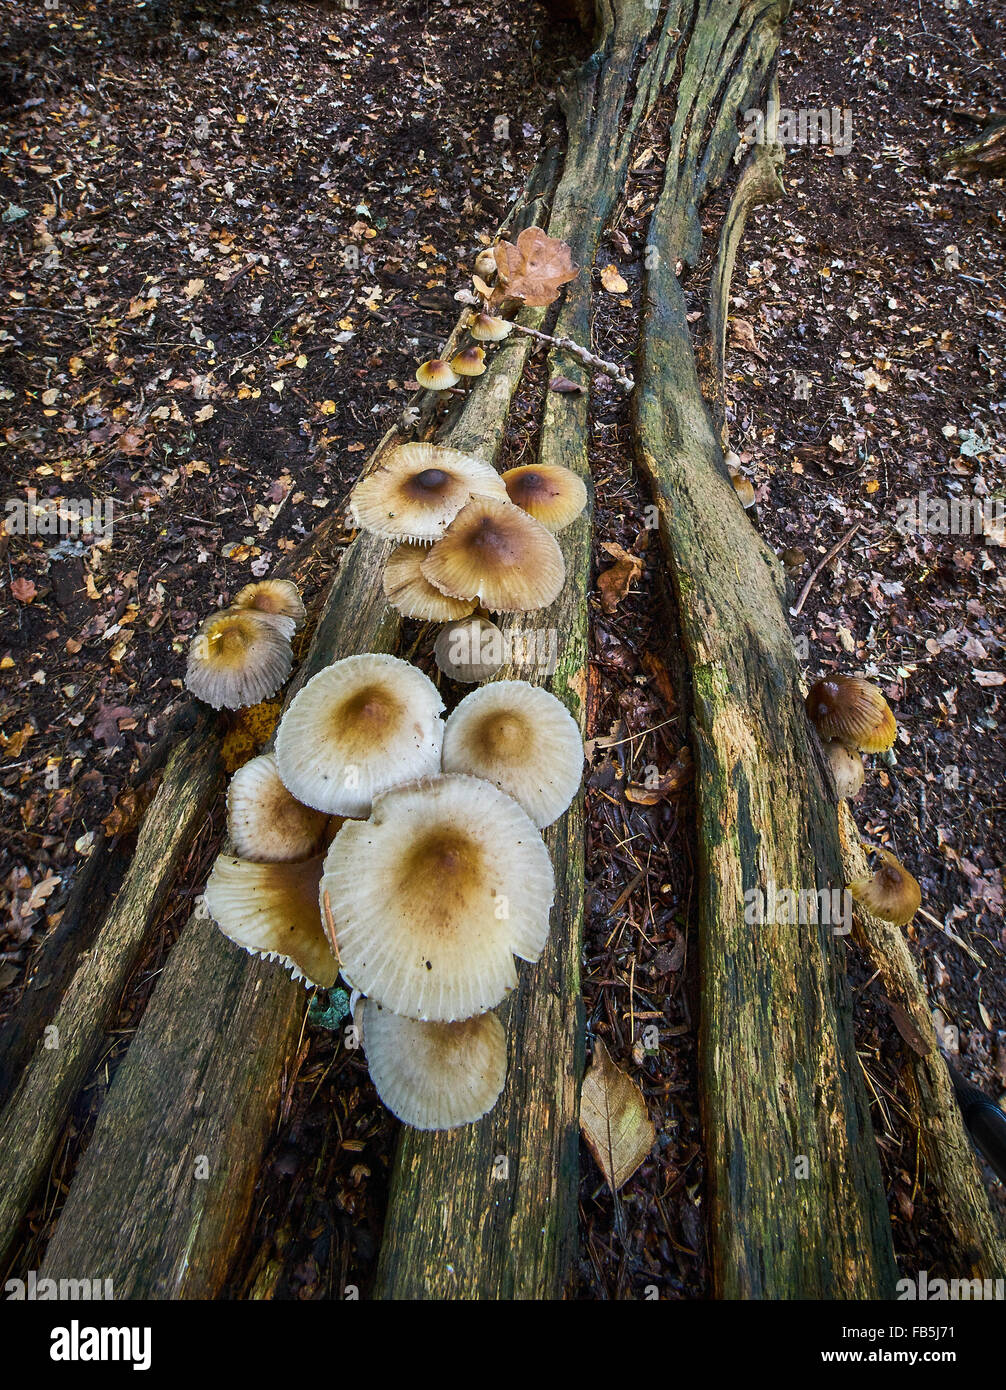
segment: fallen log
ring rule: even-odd
[[[835,819],[808,737],[780,566],[748,521],[732,489],[697,371],[679,271],[697,262],[701,239],[698,210],[704,196],[725,174],[737,140],[736,118],[765,87],[787,5],[732,2],[698,7],[677,93],[663,187],[652,217],[635,421],[637,460],[652,489],[691,675],[691,738],[695,757],[700,868],[701,1064],[712,1256],[716,1290],[724,1298],[873,1297],[892,1293],[895,1273],[889,1222],[866,1098],[851,1035],[848,998],[830,925],[753,923],[747,905],[769,885],[813,889],[842,885]],[[727,225],[713,292],[720,300],[711,317],[718,339],[726,319],[732,242],[758,175],[750,175]]]
[[[854,912],[856,942],[865,950],[882,983],[890,1005],[903,1012],[894,1018],[901,1034],[908,1039],[911,1055],[905,1069],[917,1138],[925,1164],[920,1181],[943,1220],[943,1253],[946,1266],[964,1279],[993,1279],[1006,1277],[1006,1238],[991,1208],[948,1071],[938,1045],[929,1001],[901,928],[879,919],[857,902]],[[867,878],[871,874],[849,803],[842,800],[837,810],[846,881]]]
[[[100,1267],[113,1281],[118,1298],[205,1298],[218,1293],[244,1230],[264,1149],[295,1077],[306,1008],[306,993],[277,966],[247,957],[197,911],[183,932],[105,1100],[91,1143],[78,1168],[42,1268],[50,1278],[80,1267]],[[362,534],[348,547],[326,597],[309,654],[286,698],[322,666],[358,651],[395,651],[402,621],[385,603],[380,577],[392,544]],[[500,446],[504,421],[531,348],[529,339],[502,343],[477,391],[468,396],[441,443],[492,459]],[[529,183],[529,199],[513,212],[515,231],[538,216],[557,162],[549,151]],[[387,435],[366,465],[373,468],[390,439]],[[527,311],[527,322],[540,322],[540,311]],[[459,319],[445,352],[461,330]]]
[[[579,1091],[584,1059],[584,1025],[580,970],[583,922],[584,830],[582,795],[545,834],[556,872],[556,898],[549,941],[540,963],[522,971],[518,991],[499,1012],[508,1033],[508,1084],[494,1110],[478,1125],[447,1133],[402,1132],[397,1151],[374,1293],[384,1299],[537,1299],[562,1297],[576,1251]],[[659,99],[676,35],[667,15],[659,25],[645,5],[599,6],[598,52],[576,75],[563,96],[568,152],[547,231],[570,245],[574,262],[589,268],[625,180],[633,138]],[[558,537],[566,563],[566,586],[553,606],[534,616],[537,626],[557,633],[558,665],[545,684],[584,726],[592,507]],[[574,468],[591,487],[588,458],[589,378],[580,358],[556,349],[549,357],[547,379],[562,374],[585,389],[579,394],[546,393],[538,460]],[[584,344],[591,343],[590,283],[586,269],[569,287],[553,334]],[[493,679],[527,678],[518,664],[502,668]],[[516,620],[503,624],[509,630],[525,625]]]

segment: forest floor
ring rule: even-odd
[[[3,234],[0,411],[5,502],[98,497],[114,505],[110,536],[3,536],[0,660],[0,794],[5,846],[0,875],[0,1019],[11,1009],[100,827],[128,843],[143,805],[132,788],[142,762],[181,702],[186,646],[195,624],[250,579],[265,574],[340,504],[367,454],[407,400],[416,367],[447,336],[474,254],[492,235],[556,124],[555,83],[590,47],[574,28],[476,3],[189,5],[61,2],[57,9],[7,5],[0,78],[8,134],[0,165]],[[983,534],[902,534],[894,524],[912,498],[1001,498],[1005,479],[1003,185],[938,176],[934,156],[974,132],[1006,88],[994,23],[1002,5],[912,3],[796,10],[785,35],[779,76],[784,106],[851,109],[853,148],[792,147],[785,163],[786,199],[752,217],[735,274],[728,383],[730,442],[758,487],[754,522],[778,551],[790,550],[795,596],[822,557],[858,523],[860,528],[816,579],[793,629],[806,643],[808,679],[835,668],[860,670],[882,683],[900,721],[895,761],[878,760],[854,809],[864,837],[892,847],[922,882],[927,912],[909,931],[934,1004],[957,1033],[962,1070],[997,1100],[1006,1090],[1002,789],[1005,550]],[[630,459],[627,404],[602,391],[591,402],[598,572],[622,549],[642,565],[619,601],[592,595],[587,935],[584,974],[588,1027],[642,1086],[659,1133],[653,1153],[615,1200],[583,1148],[579,1297],[700,1296],[708,1292],[696,1075],[697,1005],[688,770],[674,689],[674,634]],[[333,1297],[372,1275],[397,1125],[377,1101],[361,1059],[318,1026],[266,1170],[233,1296]],[[900,1255],[907,1268],[940,1266],[899,1075],[907,1055],[879,988],[850,947],[860,1053],[870,1086]],[[631,288],[623,299],[598,290],[594,350],[631,363],[646,223],[662,169],[660,147],[640,150],[622,209],[598,263],[616,262]],[[507,463],[531,457],[545,381],[534,359],[509,420]],[[218,817],[202,836],[173,909],[179,919],[203,884],[222,830]],[[649,763],[681,773],[655,805],[627,794]],[[114,1068],[114,1053],[82,1104],[65,1178]],[[660,1050],[641,1047],[641,1025],[659,1023]]]

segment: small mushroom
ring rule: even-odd
[[[517,983],[513,955],[532,961],[539,959],[547,937],[555,881],[550,857],[537,829],[516,802],[486,782],[465,775],[446,775],[396,787],[376,797],[368,821],[347,821],[327,853],[320,891],[328,896],[342,964],[357,989],[395,1013],[426,1021],[449,1022],[469,1018],[495,1007]]]
[[[741,474],[736,474],[732,476],[733,486],[739,500],[745,509],[751,509],[755,504],[756,499],[754,486],[750,480]]]
[[[469,324],[469,332],[476,341],[496,343],[501,341],[513,331],[513,323],[500,317],[482,313],[472,314]]]
[[[882,752],[893,745],[897,728],[894,716],[883,694],[876,685],[860,677],[833,675],[819,680],[810,688],[806,700],[806,710],[822,739],[842,742],[849,748],[867,752]]]
[[[308,808],[293,797],[280,779],[275,754],[270,752],[251,759],[235,772],[227,790],[228,832],[237,854],[243,859],[264,862],[298,861],[317,853],[325,838],[328,824],[327,814]]]
[[[496,275],[497,267],[493,249],[485,248],[477,254],[474,264],[474,272],[484,280],[489,280]]]
[[[255,705],[276,693],[289,677],[292,665],[292,653],[288,635],[265,615],[249,610],[227,610],[214,615],[204,622],[191,641],[184,684],[198,698],[214,708],[237,709]]]
[[[459,352],[451,359],[451,368],[460,377],[476,377],[481,375],[486,371],[484,349],[472,346]]]
[[[283,625],[287,627],[290,635],[303,624],[306,612],[299,590],[291,580],[273,579],[251,583],[243,587],[234,598],[232,608],[239,610],[251,610],[283,621]]]
[[[552,532],[560,531],[572,522],[586,507],[588,499],[587,489],[582,479],[572,470],[556,464],[529,464],[506,470],[502,476],[510,500]]]
[[[408,663],[390,655],[368,653],[345,658],[320,671],[297,693],[283,717],[277,730],[275,750],[279,775],[290,793],[305,805],[330,814],[354,817],[369,815],[373,797],[391,786],[439,771],[444,724],[439,715],[445,706],[429,677]]]
[[[523,681],[498,681],[467,694],[449,716],[444,734],[443,771],[468,773],[490,782],[518,802],[540,829],[552,823],[569,807],[579,787],[583,770],[584,750],[579,728],[565,706],[552,693]]]
[[[428,551],[426,547],[413,543],[407,543],[398,547],[389,558],[386,564],[383,577],[384,592],[389,604],[405,617],[424,621],[445,622],[465,617],[476,608],[475,600],[460,600],[446,596],[423,577],[420,566]]]
[[[447,624],[438,634],[434,648],[434,658],[440,671],[458,683],[471,684],[487,679],[500,669],[504,660],[504,638],[501,629],[488,619],[480,616],[474,616]]]
[[[503,1026],[492,1011],[466,1020],[448,1023],[422,1022],[402,1017],[369,1000],[364,1003],[364,1043],[370,1076],[382,1101],[402,1122],[419,1130],[444,1130],[475,1122],[494,1107],[506,1080],[507,1050]]]
[[[416,379],[420,387],[433,391],[442,391],[458,385],[459,378],[449,363],[441,359],[432,359],[420,365],[416,372]]]
[[[506,488],[500,476],[490,464],[456,450],[424,443],[414,443],[391,448],[376,468],[358,482],[351,493],[350,506],[361,528],[388,539],[428,543],[442,536],[446,527],[474,495],[506,499]]]
[[[908,925],[921,905],[921,887],[917,881],[891,852],[880,848],[876,852],[882,862],[871,878],[856,880],[846,885],[851,895],[877,917],[899,926]]]
[[[854,797],[864,784],[865,772],[862,759],[858,753],[851,750],[840,742],[834,741],[825,743],[825,749],[839,800]]]
[[[471,500],[455,517],[440,540],[434,544],[421,566],[423,575],[442,592],[456,598],[477,599],[488,609],[500,612],[527,611],[546,607],[560,594],[565,578],[565,562],[554,536],[526,513],[509,503],[484,497]]]
[[[338,966],[325,935],[319,910],[319,889],[323,860],[320,856],[294,863],[284,862],[257,863],[226,854],[219,854],[204,892],[208,911],[224,935],[253,954],[280,959],[296,978],[327,988],[336,982]]]

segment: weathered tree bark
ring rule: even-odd
[[[1006,173],[1006,120],[998,120],[989,125],[981,134],[943,154],[937,163],[945,171],[952,171],[962,176],[983,175],[990,178],[1000,178]]]
[[[904,1012],[896,1021],[913,1054],[906,1071],[925,1167],[922,1182],[928,1197],[935,1202],[942,1216],[945,1263],[961,1278],[995,1279],[1006,1276],[1006,1238],[990,1206],[972,1146],[966,1132],[947,1068],[936,1041],[930,1005],[901,928],[876,918],[858,903],[855,910],[856,940],[864,947],[882,982],[890,1003]],[[870,872],[850,806],[844,801],[839,805],[838,820],[846,881],[869,876]]]
[[[556,871],[556,899],[549,942],[539,964],[522,968],[519,989],[499,1012],[508,1032],[509,1072],[504,1094],[484,1122],[453,1132],[434,1134],[403,1130],[395,1163],[375,1293],[389,1299],[557,1298],[565,1291],[576,1246],[579,1090],[584,1058],[584,1027],[580,972],[583,916],[584,836],[582,796],[545,834]],[[589,268],[625,180],[633,138],[660,96],[675,35],[668,17],[656,24],[654,11],[640,3],[599,6],[599,50],[575,76],[563,98],[567,127],[567,155],[547,231],[569,244],[582,274],[569,285],[554,333],[588,345],[591,339]],[[587,650],[587,594],[590,580],[591,508],[558,537],[566,562],[566,585],[551,608],[506,622],[506,629],[556,630],[559,657],[556,671],[544,683],[584,724]],[[590,484],[587,448],[589,397],[546,393],[538,459],[574,468]],[[590,379],[581,360],[558,350],[549,358],[548,379],[560,373],[586,387]],[[500,669],[494,680],[527,677],[519,666]]]
[[[721,1296],[854,1298],[889,1294],[895,1273],[888,1218],[866,1100],[851,1035],[847,995],[829,926],[750,923],[744,910],[757,890],[830,888],[843,883],[834,814],[809,744],[780,568],[738,504],[725,471],[722,449],[701,392],[677,268],[697,264],[701,236],[698,209],[706,192],[722,178],[737,140],[736,117],[764,88],[786,6],[773,0],[696,5],[677,95],[663,189],[650,224],[651,249],[636,403],[637,460],[651,484],[691,674],[692,727],[699,823],[703,1105],[708,1157],[710,1231],[716,1287]],[[751,173],[728,220],[714,281],[713,329],[721,344],[736,224],[762,174]]]
[[[45,1275],[57,1278],[83,1266],[101,1268],[122,1298],[209,1298],[219,1291],[244,1230],[263,1152],[294,1071],[307,996],[277,965],[248,958],[198,912],[183,932],[110,1089],[89,1147],[80,1164],[44,1263]],[[363,534],[349,546],[327,596],[309,654],[286,698],[320,668],[343,656],[362,651],[395,651],[402,623],[385,602],[380,578],[391,544]],[[530,351],[529,339],[502,343],[477,391],[468,396],[442,443],[493,458],[501,442],[503,422]],[[529,182],[527,201],[514,211],[515,230],[539,216],[557,165],[549,152]],[[388,435],[367,464],[371,468],[390,440]],[[537,323],[541,314],[532,310],[527,321]]]

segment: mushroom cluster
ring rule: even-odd
[[[275,694],[289,678],[292,665],[292,636],[306,616],[298,587],[289,580],[267,580],[243,586],[230,606],[206,618],[195,634],[189,648],[185,684],[192,693],[215,709],[238,709],[253,706]]]
[[[892,747],[897,733],[896,719],[881,690],[873,683],[861,677],[833,674],[812,684],[806,698],[806,711],[823,742],[839,800],[855,796],[864,784],[865,772],[861,753],[885,752]],[[908,925],[921,905],[921,887],[904,866],[887,850],[881,849],[876,852],[881,863],[871,878],[854,881],[846,886],[852,896],[880,918],[898,925]]]
[[[448,655],[448,642],[437,642],[437,666],[455,679],[472,683],[494,673],[502,663],[502,655],[493,662],[484,649],[488,643],[500,649],[502,635],[485,613],[527,612],[547,607],[560,593],[565,580],[565,561],[554,534],[572,522],[587,507],[587,487],[575,472],[559,465],[527,465],[499,474],[490,464],[451,448],[415,442],[391,449],[355,487],[350,498],[351,515],[360,528],[399,543],[386,563],[382,582],[386,599],[403,617],[451,625],[451,646],[459,624],[471,619],[461,634],[472,639],[464,656]]]
[[[276,959],[308,983],[330,988],[339,973],[360,997],[363,1041],[371,1074],[383,1102],[404,1122],[418,1128],[447,1128],[472,1122],[492,1108],[505,1083],[507,1042],[493,1010],[517,984],[516,960],[538,961],[546,942],[555,887],[551,857],[539,831],[563,813],[576,795],[582,774],[583,748],[578,725],[554,695],[520,681],[499,682],[471,692],[444,721],[440,694],[422,671],[391,655],[366,654],[338,660],[303,685],[279,723],[274,752],[256,758],[235,774],[228,791],[228,829],[233,852],[219,855],[204,893],[208,910],[226,936],[252,953]]]

